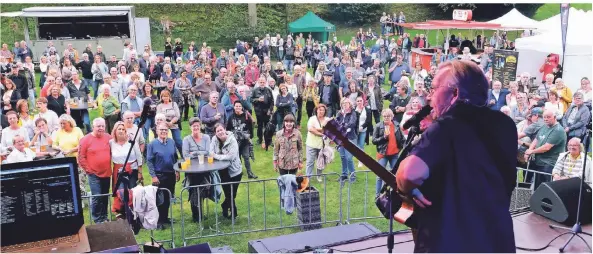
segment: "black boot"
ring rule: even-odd
[[[258,179],[258,176],[254,174],[250,169],[247,173],[248,173],[248,178],[251,179]]]
[[[230,209],[227,207],[226,207],[224,203],[221,206],[222,210],[222,214],[224,218],[230,218],[229,211],[230,213]]]

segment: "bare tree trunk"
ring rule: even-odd
[[[248,9],[249,23],[250,27],[256,27],[257,25],[257,8],[255,3],[249,3],[248,5]]]

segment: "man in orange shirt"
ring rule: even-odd
[[[110,184],[111,182],[110,178],[112,173],[111,168],[111,156],[109,142],[111,136],[105,132],[105,120],[100,117],[93,120],[93,131],[80,140],[78,160],[80,167],[84,169],[87,175],[92,195],[96,195],[109,193]],[[91,199],[91,212],[92,218],[95,223],[107,222],[107,211],[108,197],[104,196]]]

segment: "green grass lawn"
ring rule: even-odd
[[[299,232],[296,210],[293,215],[286,215],[280,207],[280,198],[276,180],[278,174],[272,168],[272,150],[266,151],[256,145],[255,150],[255,160],[251,162],[252,169],[260,178],[256,180],[250,180],[244,175],[237,196],[238,217],[233,225],[232,221],[222,217],[220,205],[208,200],[203,213],[207,216],[201,226],[191,221],[191,210],[189,206],[187,191],[183,193],[183,200],[180,199],[182,186],[181,181],[176,184],[176,191],[177,203],[173,205],[174,231],[176,246],[182,246],[181,233],[181,212],[185,217],[185,227],[186,237],[204,237],[188,241],[188,245],[207,242],[212,246],[220,246],[229,245],[236,252],[248,252],[247,242],[251,240]],[[319,183],[315,180],[310,181],[310,185],[318,189],[320,194],[322,221],[329,221],[324,226],[335,226],[338,221],[345,222],[349,218],[375,217],[380,215],[374,204],[374,195],[375,177],[373,173],[367,172],[362,172],[357,173],[357,181],[351,185],[347,184],[342,188],[343,216],[340,218],[340,185],[336,180],[341,172],[341,163],[337,151],[335,159],[324,172],[326,176],[323,182]],[[388,231],[388,222],[383,219],[369,219],[368,221],[381,230]],[[170,239],[170,228],[166,226],[165,230],[154,231],[154,237],[158,240]],[[144,243],[150,241],[150,231],[143,230],[136,236],[138,243]],[[219,231],[225,234],[261,230],[258,232],[237,234],[226,236],[216,236],[216,223],[216,217],[218,213]],[[306,138],[306,125],[308,118],[304,111],[301,126],[301,134]],[[182,138],[190,134],[189,122],[183,121]],[[150,184],[150,176],[145,165],[143,169],[144,184]],[[364,151],[372,156],[376,154],[375,146],[367,145]],[[89,217],[88,203],[84,211],[86,225],[93,223]],[[97,110],[90,110],[91,121],[98,116]],[[288,229],[272,229],[291,226],[298,226]],[[404,229],[402,225],[397,225],[396,229]],[[184,202],[182,211],[179,202]],[[350,203],[346,202],[350,194]],[[351,224],[359,220],[350,220]],[[362,168],[356,168],[357,172],[362,170]]]
[[[539,8],[538,9],[535,14],[532,18],[539,21],[552,17],[560,13],[560,4],[556,3],[549,3],[543,5]],[[571,3],[570,5],[576,9],[587,11],[593,10],[592,9],[592,4],[590,3]]]

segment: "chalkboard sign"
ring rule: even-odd
[[[516,80],[518,57],[519,53],[515,51],[507,50],[494,50],[494,58],[492,66],[493,70],[492,78],[501,82],[503,86],[508,85],[510,81]]]

